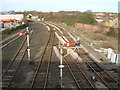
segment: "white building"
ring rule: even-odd
[[[7,21],[7,22],[16,20],[19,21],[23,21],[21,20],[25,17],[24,16],[23,14],[0,14],[0,21],[3,22]]]

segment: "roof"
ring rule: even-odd
[[[1,22],[8,21],[15,21],[17,19],[0,19]]]

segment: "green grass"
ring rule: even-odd
[[[75,24],[68,23],[64,23],[67,25],[73,27],[74,25]]]

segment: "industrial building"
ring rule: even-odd
[[[0,14],[0,27],[3,28],[5,26],[11,26],[7,24],[9,24],[13,25],[14,23],[14,25],[19,23],[22,22],[22,21],[24,17],[24,15],[22,14]]]
[[[22,20],[24,16],[23,14],[8,14],[2,15],[1,13],[0,18],[0,22],[9,23],[12,21],[12,22],[15,21],[20,21],[18,22],[22,21]]]

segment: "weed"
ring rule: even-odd
[[[116,35],[115,31],[113,27],[110,27],[110,31],[105,33],[108,37],[109,36],[115,37]]]

